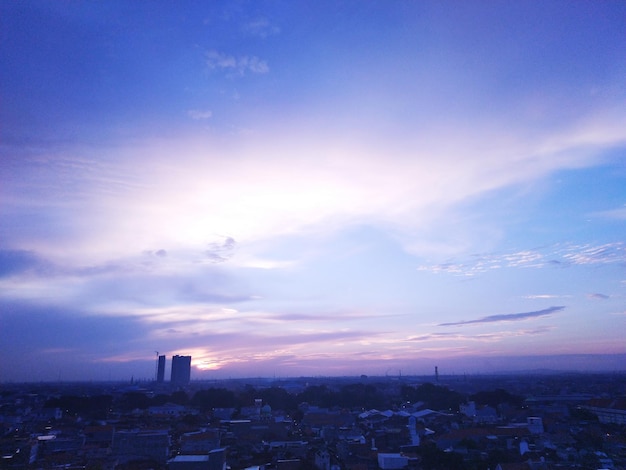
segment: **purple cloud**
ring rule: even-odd
[[[501,314],[488,316],[477,319],[464,321],[444,323],[439,324],[438,326],[455,326],[471,324],[486,323],[491,323],[507,321],[517,321],[549,315],[560,311],[564,309],[564,306],[551,306],[553,307],[538,311],[507,314]]]
[[[207,259],[215,263],[220,263],[229,260],[232,256],[236,247],[236,241],[231,237],[226,237],[223,242],[216,242],[208,243],[208,249],[204,253]]]
[[[610,296],[605,294],[599,293],[589,293],[591,294],[587,294],[587,297],[591,299],[605,300],[610,298]]]
[[[22,274],[28,272],[34,272],[38,274],[46,274],[53,270],[52,264],[42,258],[32,251],[26,250],[20,250],[0,249],[0,277],[8,277],[14,275]]]

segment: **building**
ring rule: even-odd
[[[604,424],[626,425],[626,399],[619,398],[617,399],[593,399],[589,401],[585,408],[597,416],[599,421]]]
[[[544,430],[543,421],[541,417],[527,417],[527,424],[528,428],[532,435],[533,434],[540,434],[544,433]]]
[[[378,465],[380,469],[385,470],[396,470],[406,468],[408,464],[409,459],[405,456],[399,453],[378,453]]]
[[[166,356],[161,354],[158,358],[157,379],[158,384],[159,383],[164,383]]]
[[[177,455],[173,458],[168,460],[167,465],[168,470],[209,470],[210,466],[209,461],[209,455]]]
[[[152,459],[162,464],[165,464],[169,455],[170,447],[170,439],[168,430],[145,430],[119,431],[115,432],[113,440],[112,453],[121,463],[125,463],[136,460]]]
[[[167,466],[168,470],[225,470],[225,448],[210,450],[207,454],[195,455],[185,454],[177,455],[173,458],[167,461]]]
[[[182,454],[200,455],[207,454],[211,451],[220,447],[220,436],[218,430],[206,430],[202,431],[197,431],[183,434],[180,438],[180,450]]]
[[[182,356],[176,355],[172,357],[171,378],[171,383],[181,385],[190,383],[191,360],[191,356]]]

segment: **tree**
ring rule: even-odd
[[[151,405],[150,400],[144,393],[136,392],[128,392],[123,394],[120,398],[118,405],[122,411],[131,411],[135,409],[146,409]]]
[[[418,387],[404,386],[401,391],[403,400],[413,402],[423,401],[428,407],[437,410],[458,410],[460,404],[465,401],[465,397],[459,393],[442,386],[438,386],[430,383],[424,383]]]
[[[236,406],[235,394],[231,391],[223,388],[211,388],[206,390],[201,390],[195,393],[190,403],[194,406],[206,412],[214,408],[231,408]]]
[[[377,408],[384,408],[387,404],[384,395],[378,391],[374,385],[368,384],[356,383],[343,386],[339,394],[337,404],[342,407],[349,408],[356,407],[368,409]]]
[[[461,455],[453,452],[445,452],[438,449],[433,443],[428,443],[420,446],[419,451],[421,458],[422,467],[426,469],[437,470],[465,470],[466,468]]]
[[[497,389],[493,391],[480,391],[470,397],[470,399],[481,405],[487,405],[496,408],[501,404],[505,403],[514,406],[520,406],[524,403],[524,398],[516,395],[511,394],[505,390],[501,389]]]
[[[183,391],[176,391],[171,394],[170,398],[171,402],[180,405],[185,405],[189,402],[189,398],[185,392]]]
[[[277,410],[278,409],[291,412],[297,410],[297,401],[295,397],[280,387],[272,387],[261,391],[260,390],[259,396],[265,404],[268,404],[272,409]]]
[[[327,385],[314,385],[308,387],[298,395],[298,402],[306,402],[312,405],[322,407],[332,407],[336,400],[335,393],[328,389]]]
[[[108,395],[84,396],[70,396],[68,395],[50,399],[45,403],[45,407],[50,408],[60,408],[65,414],[77,416],[78,415],[95,419],[105,419],[112,404],[112,396]]]

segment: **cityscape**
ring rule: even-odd
[[[523,374],[460,376],[442,374],[436,365],[431,376],[407,376],[303,377],[287,379],[258,378],[206,381],[189,380],[189,356],[173,356],[171,380],[164,380],[165,356],[160,355],[156,380],[142,381],[3,384],[0,388],[1,469],[17,469],[182,470],[186,469],[221,470],[404,470],[455,469],[536,470],[563,469],[626,469],[626,373],[594,374],[539,372]]]

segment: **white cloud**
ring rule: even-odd
[[[495,190],[534,182],[564,168],[574,168],[597,163],[602,149],[620,144],[626,136],[626,124],[620,134],[612,127],[604,134],[597,120],[590,123],[588,133],[578,122],[568,131],[527,136],[523,130],[478,121],[465,128],[457,125],[423,130],[419,135],[371,128],[370,123],[341,123],[331,130],[304,120],[268,122],[249,133],[232,136],[191,137],[184,135],[117,146],[106,156],[100,150],[96,160],[84,157],[88,152],[71,149],[49,161],[28,168],[29,178],[11,177],[22,185],[11,207],[15,213],[31,210],[32,204],[44,206],[47,214],[57,217],[55,226],[66,231],[57,238],[29,239],[29,247],[46,255],[114,259],[159,247],[170,253],[180,250],[203,250],[210,234],[226,233],[244,247],[257,240],[271,240],[288,235],[324,236],[353,225],[373,225],[394,237],[407,251],[439,260],[449,258],[449,262],[424,265],[422,269],[470,275],[504,267],[538,267],[556,261],[563,265],[623,261],[625,249],[620,243],[601,247],[552,247],[554,253],[534,249],[492,254],[500,236],[496,226],[491,232],[487,222],[478,224],[458,207]],[[211,67],[235,71],[264,71],[263,61],[224,55],[213,51],[206,56]],[[246,252],[249,260],[268,258],[260,253]],[[458,257],[468,252],[487,253],[476,257]],[[42,197],[29,197],[28,184]],[[80,167],[62,166],[62,162],[77,163]],[[208,111],[194,110],[194,117]],[[587,137],[581,141],[578,131]]]
[[[561,254],[563,259],[573,264],[581,265],[602,264],[617,263],[626,261],[626,246],[620,242],[614,242],[601,245],[581,245],[566,247]]]
[[[621,220],[626,220],[626,205],[615,209],[597,212],[592,214],[594,216],[610,219]]]
[[[209,110],[204,110],[192,109],[187,112],[188,116],[195,120],[205,120],[211,118],[213,113]]]
[[[229,71],[233,72],[237,75],[242,76],[249,72],[256,74],[265,74],[269,72],[269,67],[267,62],[255,56],[249,56],[245,55],[236,57],[213,50],[206,52],[206,63],[209,69],[214,70],[216,69]]]
[[[278,26],[271,24],[267,18],[258,18],[243,24],[242,30],[247,34],[265,39],[266,38],[280,33],[280,29]]]
[[[473,276],[484,273],[492,269],[513,268],[530,268],[563,267],[575,265],[592,265],[618,263],[626,261],[626,246],[621,242],[615,242],[601,245],[587,245],[565,244],[546,246],[540,250],[505,253],[495,253],[476,255],[472,257],[431,265],[420,265],[417,269],[421,271],[429,271],[436,274],[443,273],[465,276]],[[552,298],[560,296],[534,295],[526,298]]]

